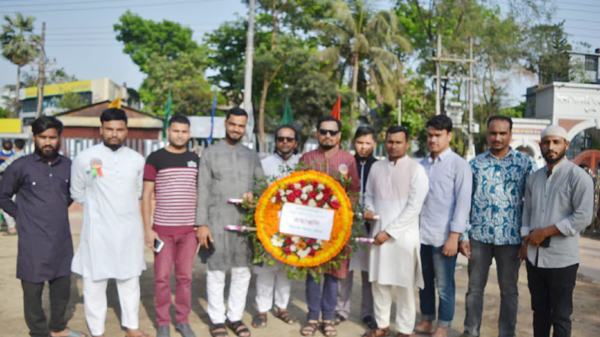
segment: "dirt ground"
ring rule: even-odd
[[[15,279],[16,265],[17,238],[0,236],[0,324],[2,328],[1,337],[26,336],[28,332],[23,316],[22,292],[19,280]],[[600,282],[583,276],[577,283],[574,296],[573,337],[600,336]],[[197,336],[209,336],[205,283],[205,268],[197,258],[194,269],[193,278],[191,325]],[[153,257],[150,251],[146,250],[147,269],[141,276],[142,303],[140,307],[140,328],[152,335],[155,335],[155,322],[153,272]],[[486,292],[481,336],[493,337],[498,335],[497,325],[500,298],[495,269],[492,268]],[[519,283],[520,301],[517,329],[517,336],[532,336],[532,313],[530,309],[530,298],[526,280],[525,265],[521,267]],[[460,259],[457,267],[456,276],[457,291],[456,296],[456,312],[450,337],[461,336],[465,311],[464,302],[468,278],[464,259]],[[88,333],[84,317],[81,288],[81,279],[73,274],[72,279],[71,297],[68,312],[70,318],[69,327]],[[360,278],[356,275],[351,316],[349,321],[345,322],[338,327],[339,336],[359,336],[367,329],[358,318],[360,298]],[[125,336],[120,326],[120,312],[115,284],[110,281],[108,291],[108,311],[106,323],[106,337]],[[254,337],[299,336],[300,323],[289,326],[269,314],[267,329],[250,329]],[[298,281],[293,284],[293,290],[289,310],[304,322],[307,309],[304,298],[304,281]],[[75,207],[70,212],[75,248],[78,244],[81,221],[81,210]],[[252,315],[256,313],[254,302],[255,287],[253,278],[243,319],[249,326]],[[48,311],[48,293],[46,288],[44,295],[44,305]],[[594,258],[587,267],[597,269],[598,263]],[[172,328],[171,336],[181,336]],[[600,241],[596,241],[599,247]]]

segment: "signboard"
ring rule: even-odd
[[[334,218],[334,210],[300,205],[293,203],[284,203],[281,212],[279,227],[279,232],[284,234],[301,236],[304,237],[329,241],[331,238],[331,234]]]
[[[44,85],[44,97],[51,96],[63,95],[67,93],[73,92],[77,93],[82,92],[90,92],[92,88],[92,83],[91,79],[86,81],[79,81],[49,85]],[[19,99],[21,100],[33,98],[37,98],[37,87],[29,87],[22,90],[19,95]]]
[[[189,117],[190,122],[190,132],[192,138],[207,138],[210,136],[211,128],[211,116],[193,116]],[[220,139],[225,138],[225,117],[214,117],[213,135],[213,139]]]
[[[21,124],[21,120],[18,118],[3,118],[1,119],[0,120],[0,133],[15,133],[20,134],[22,131]]]

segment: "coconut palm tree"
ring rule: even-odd
[[[13,117],[18,114],[20,109],[19,98],[19,93],[21,81],[20,74],[21,68],[32,61],[37,56],[38,52],[37,47],[40,40],[39,36],[33,34],[33,23],[36,19],[30,16],[25,17],[20,13],[16,13],[15,18],[5,14],[4,18],[6,22],[2,27],[2,33],[0,36],[0,40],[2,47],[2,55],[12,63],[17,65],[17,75],[16,92],[17,98],[16,111],[13,111]]]
[[[334,21],[319,23],[318,27],[333,43],[321,52],[322,58],[337,66],[340,62],[351,67],[352,71],[351,88],[356,100],[351,104],[350,127],[353,132],[354,125],[354,114],[358,99],[358,83],[359,73],[368,74],[370,83],[376,93],[380,104],[384,100],[389,101],[391,91],[386,89],[393,86],[393,81],[397,80],[397,73],[401,68],[401,63],[393,50],[399,50],[409,51],[411,47],[407,39],[403,37],[398,23],[398,19],[395,13],[391,11],[374,11],[364,0],[357,0],[349,2],[338,0],[333,5]]]

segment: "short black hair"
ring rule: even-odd
[[[175,114],[169,119],[168,124],[169,128],[173,123],[188,124],[186,125],[190,126],[190,122],[188,118],[186,116],[179,114]]]
[[[4,140],[2,143],[2,148],[6,150],[8,150],[12,149],[13,145],[12,141],[10,140]]]
[[[338,131],[341,131],[341,127],[342,125],[340,120],[334,117],[330,116],[323,116],[319,118],[317,122],[317,130],[320,129],[321,124],[324,122],[329,122],[331,121],[336,122],[336,123],[338,127]]]
[[[100,118],[101,123],[103,123],[109,121],[121,120],[125,121],[125,124],[127,124],[127,117],[125,111],[121,109],[117,108],[111,108],[104,110]]]
[[[25,144],[25,140],[21,139],[17,139],[14,141],[14,145],[16,149],[22,150],[24,148]]]
[[[513,122],[511,118],[506,116],[500,115],[494,115],[490,117],[489,116],[487,123],[487,127],[489,128],[490,123],[496,120],[509,122],[510,130],[511,132],[513,127]]]
[[[287,125],[282,125],[277,128],[275,132],[275,137],[277,137],[280,130],[285,129],[289,129],[293,131],[294,133],[294,139],[297,141],[299,141],[299,137],[298,132],[295,127],[289,124],[285,124]]]
[[[409,132],[407,128],[403,126],[392,126],[386,130],[386,141],[388,137],[391,134],[402,132],[405,134],[406,141],[410,140],[409,139]]]
[[[358,127],[356,131],[354,136],[353,141],[356,141],[356,139],[363,136],[372,135],[374,140],[375,138],[375,131],[372,127],[367,125],[368,126],[362,126]]]
[[[240,116],[244,116],[248,118],[248,114],[244,109],[237,107],[235,107],[227,111],[226,117],[227,121],[229,119],[231,115]]]
[[[63,124],[56,118],[52,116],[41,116],[33,121],[31,125],[33,134],[37,135],[44,132],[49,129],[53,128],[56,129],[59,135],[62,133],[63,128]]]
[[[432,127],[437,130],[447,130],[448,132],[452,132],[453,124],[452,126],[452,121],[448,116],[444,115],[437,115],[430,119],[426,124],[426,128]]]

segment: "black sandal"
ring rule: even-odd
[[[261,328],[266,327],[267,323],[267,314],[265,313],[257,313],[253,318],[252,322],[252,326],[255,328]]]
[[[295,323],[297,319],[289,313],[289,311],[285,309],[281,309],[277,308],[275,310],[276,314],[275,316],[280,319],[286,323],[290,325]]]
[[[224,324],[211,324],[209,330],[210,333],[212,337],[224,337],[229,336],[227,332],[226,328]]]
[[[334,321],[328,320],[324,320],[322,323],[322,331],[325,336],[337,336],[338,333],[334,326]]]
[[[229,322],[229,326],[234,332],[238,337],[250,337],[251,333],[247,326],[241,321],[241,320],[233,322]]]
[[[300,332],[302,336],[313,336],[316,332],[318,328],[319,322],[316,320],[308,320],[307,324],[302,327]]]

